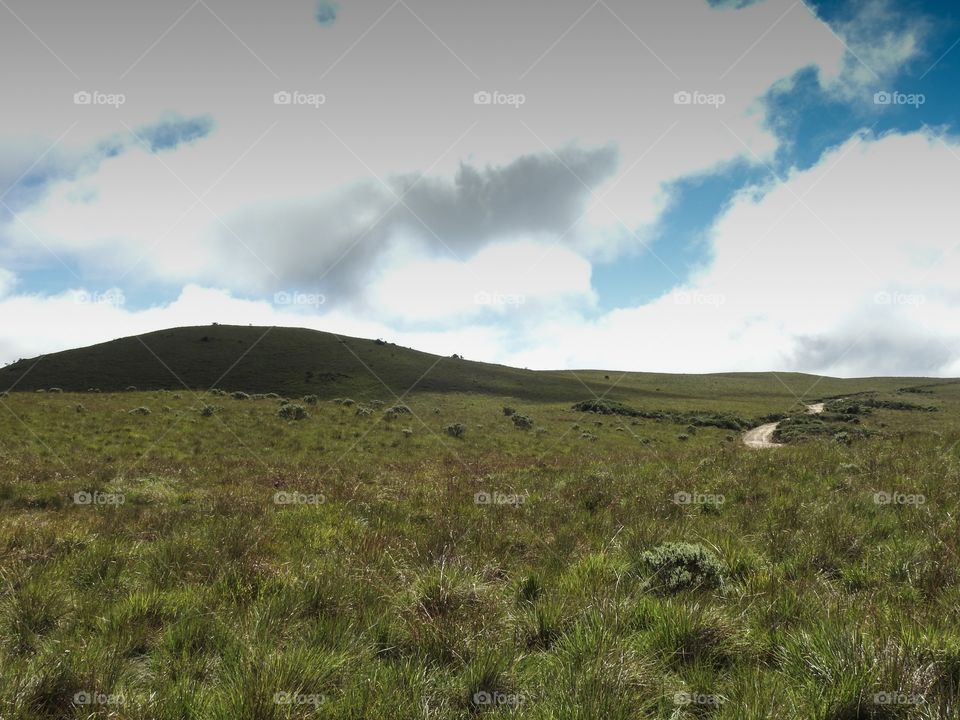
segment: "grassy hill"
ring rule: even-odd
[[[425,353],[382,341],[347,337],[306,329],[216,325],[170,329],[20,361],[0,370],[0,390],[31,391],[54,388],[82,393],[93,387],[107,393],[126,390],[206,390],[216,387],[253,393],[274,392],[289,396],[313,394],[325,399],[341,396],[393,398],[408,393],[470,393],[538,401],[565,402],[600,396],[652,408],[727,410],[750,414],[784,409],[800,399],[809,400],[870,391],[887,393],[917,385],[939,386],[952,381],[905,378],[875,378],[844,380],[797,373],[732,373],[705,375],[680,375],[592,370],[575,371],[533,371]]]

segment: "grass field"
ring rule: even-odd
[[[277,329],[251,349],[259,329],[215,328],[174,331],[163,348],[159,336],[24,363],[0,373],[4,387],[23,377],[0,406],[0,718],[242,719],[279,718],[671,718],[760,719],[951,718],[960,716],[960,482],[960,383],[917,379],[834,380],[793,374],[678,376],[605,372],[533,373],[413,353],[390,345],[318,335],[310,352],[291,351],[299,336]],[[744,428],[784,416],[784,448],[751,452],[728,420]],[[636,415],[577,412],[572,404],[599,398],[620,401]],[[803,403],[839,397],[822,420],[803,418]],[[193,346],[224,348],[205,363],[190,358]]]

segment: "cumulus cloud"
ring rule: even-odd
[[[625,369],[698,371],[791,369],[839,375],[904,374],[952,375],[960,371],[960,334],[955,321],[960,305],[955,279],[960,273],[960,245],[950,233],[960,222],[960,212],[949,191],[960,181],[960,148],[953,139],[933,131],[877,137],[862,133],[826,154],[814,168],[794,172],[781,184],[745,189],[712,228],[712,262],[688,284],[647,305],[614,311],[596,320],[573,318],[542,328],[512,360],[542,367],[611,365]]]
[[[311,288],[326,291],[336,302],[362,299],[369,287],[363,280],[386,271],[383,264],[420,255],[425,263],[441,258],[457,264],[470,263],[472,256],[491,243],[522,239],[559,239],[566,234],[568,246],[576,243],[579,219],[588,207],[591,193],[614,173],[618,155],[613,147],[590,149],[571,147],[559,151],[521,157],[507,165],[479,168],[463,163],[453,179],[409,175],[380,182],[366,181],[324,198],[247,208],[228,218],[229,226],[243,238],[253,253],[236,253],[228,275],[217,278],[220,283],[243,286]],[[234,234],[221,231],[217,256],[224,255],[237,244]]]
[[[843,372],[917,367],[918,349],[937,336],[950,350],[925,354],[942,370],[954,357],[948,315],[956,303],[941,272],[946,227],[956,226],[944,188],[956,185],[941,138],[933,134],[854,139],[780,187],[752,188],[738,198],[713,228],[711,262],[675,294],[598,316],[590,263],[634,252],[669,204],[671,183],[736,161],[769,160],[781,146],[763,98],[805,70],[815,69],[823,85],[851,98],[920,55],[924,28],[894,15],[887,2],[869,0],[832,28],[793,0],[599,4],[565,35],[584,8],[559,1],[548,16],[518,10],[508,25],[481,3],[459,7],[452,23],[448,3],[437,3],[422,15],[443,32],[444,48],[399,5],[381,19],[373,5],[355,4],[350,17],[373,34],[354,49],[334,31],[323,44],[297,7],[280,5],[261,15],[226,18],[251,39],[268,20],[286,28],[252,55],[225,32],[215,52],[238,70],[214,95],[193,76],[206,71],[211,47],[193,23],[203,8],[183,20],[184,44],[160,44],[132,71],[141,82],[137,97],[121,110],[88,108],[76,132],[101,132],[81,147],[61,145],[45,157],[0,148],[0,180],[15,184],[5,201],[19,212],[17,222],[0,205],[0,263],[35,262],[47,245],[82,273],[95,270],[123,282],[162,282],[187,287],[173,303],[140,312],[111,306],[65,306],[61,296],[6,296],[0,315],[31,323],[3,353],[55,348],[171,325],[217,320],[318,325],[360,335],[386,335],[426,349],[472,356],[538,367],[600,366],[688,371],[795,367]],[[45,85],[49,112],[12,102],[11,134],[35,124],[57,137],[62,106],[77,88]],[[238,300],[229,292],[271,293],[277,290],[321,291],[331,300],[317,313]],[[278,79],[330,95],[323,109],[273,105]],[[528,94],[522,109],[472,103],[473,93],[522,74],[499,88]],[[717,107],[678,102],[677,93],[721,93],[725,101]],[[97,44],[96,26],[53,44]],[[878,320],[862,344],[847,351],[843,341]],[[317,22],[335,22],[336,6],[319,3]],[[412,27],[426,43],[389,44]],[[940,183],[895,183],[897,163],[903,173]],[[302,69],[330,68],[321,88]],[[914,206],[929,215],[910,226],[903,219]],[[114,132],[119,117],[140,136]],[[900,300],[883,305],[873,298],[882,292]],[[900,216],[882,218],[879,209],[900,208]],[[475,302],[480,292],[508,302]],[[31,77],[24,92],[51,81]],[[498,53],[489,53],[490,37],[500,38]],[[923,307],[902,300],[923,293]]]

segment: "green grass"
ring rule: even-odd
[[[222,394],[175,389],[74,394],[69,376],[48,379],[64,393],[12,392],[0,404],[0,717],[9,720],[44,718],[214,719],[307,718],[614,718],[846,720],[852,718],[951,718],[960,715],[960,520],[960,385],[943,381],[901,380],[820,381],[805,400],[868,392],[874,401],[855,426],[870,433],[839,443],[830,434],[798,433],[784,449],[751,452],[733,429],[680,423],[696,413],[757,419],[774,413],[801,419],[800,403],[778,381],[795,383],[800,395],[818,379],[801,376],[626,376],[616,399],[645,416],[604,415],[571,409],[587,392],[564,396],[568,376],[557,373],[521,392],[476,393],[426,387],[406,396],[367,386],[338,387],[336,394],[242,382],[231,373]],[[616,373],[587,373],[588,387],[612,386]],[[279,416],[285,400],[306,407],[296,422]],[[938,408],[921,413],[899,405],[899,400]],[[467,428],[459,438],[445,432],[456,424]],[[529,418],[533,427],[518,428],[515,415]],[[925,393],[898,393],[923,384]]]

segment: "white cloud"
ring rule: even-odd
[[[960,334],[955,319],[960,308],[956,279],[960,274],[960,246],[951,230],[960,224],[960,211],[950,190],[960,182],[960,146],[946,137],[930,132],[876,137],[858,136],[832,151],[810,170],[793,173],[781,186],[745,190],[713,227],[713,261],[691,285],[645,306],[615,311],[594,322],[579,319],[544,327],[513,360],[541,367],[612,367],[637,370],[696,371],[794,369],[843,375],[884,374],[954,374],[960,371]]]
[[[960,330],[955,323],[960,309],[960,245],[951,229],[960,226],[960,211],[952,191],[960,181],[960,145],[949,137],[930,131],[877,137],[863,132],[825,155],[814,168],[794,172],[781,184],[744,190],[712,227],[713,261],[688,285],[643,306],[621,309],[595,317],[588,265],[570,251],[562,256],[557,277],[525,272],[525,264],[546,246],[528,240],[491,247],[466,264],[410,259],[388,270],[374,297],[381,312],[361,316],[344,310],[304,315],[233,298],[227,292],[188,287],[171,306],[133,313],[117,308],[78,307],[65,298],[12,297],[0,301],[0,325],[24,327],[17,340],[35,352],[167,326],[208,322],[301,325],[353,335],[379,337],[442,354],[462,353],[471,358],[539,368],[597,367],[618,370],[694,372],[792,369],[838,375],[960,375]],[[457,292],[460,283],[472,291],[469,274],[495,273],[500,266],[503,290],[530,294],[539,300],[496,316],[471,314]],[[406,331],[403,324],[432,311],[420,303],[443,302],[453,298],[443,312],[435,311],[436,327]],[[431,298],[428,289],[439,280],[443,297]],[[452,317],[458,321],[449,329],[437,328]],[[3,354],[12,359],[15,353],[8,345]]]
[[[827,81],[844,75],[845,47],[823,22],[792,0],[769,0],[738,8],[712,8],[702,0],[676,0],[664,3],[597,4],[560,42],[554,43],[584,10],[575,3],[558,3],[549,14],[512,11],[509,27],[483,4],[461,8],[464,17],[452,17],[444,4],[425,8],[426,18],[441,28],[446,45],[472,58],[481,81],[462,68],[434,77],[439,60],[450,61],[449,51],[428,35],[417,53],[389,51],[379,33],[403,38],[425,32],[400,5],[322,82],[330,101],[319,110],[272,105],[271,99],[281,83],[257,63],[222,27],[208,40],[235,62],[215,92],[201,92],[211,47],[192,42],[209,17],[202,6],[184,18],[180,40],[160,43],[131,73],[130,101],[118,110],[70,106],[74,79],[52,75],[37,79],[32,94],[62,100],[79,122],[60,145],[86,147],[96,139],[146,125],[174,110],[185,116],[212,115],[217,127],[209,137],[161,157],[135,150],[104,162],[96,173],[55,183],[49,196],[22,214],[23,221],[55,251],[108,272],[123,273],[143,255],[138,271],[172,282],[195,282],[238,288],[300,282],[299,271],[319,277],[343,250],[336,244],[345,221],[337,208],[348,188],[361,187],[360,197],[346,198],[355,212],[349,223],[377,219],[385,195],[370,173],[386,179],[429,170],[429,179],[452,177],[465,157],[476,167],[508,167],[517,157],[535,155],[554,161],[551,152],[575,143],[594,148],[614,145],[620,152],[620,170],[598,176],[562,153],[551,169],[556,182],[572,182],[590,209],[583,224],[573,227],[563,241],[588,259],[611,259],[639,243],[632,231],[651,226],[668,203],[668,183],[739,158],[770,157],[779,144],[769,128],[762,99],[772,87],[808,67],[816,67]],[[269,17],[232,18],[258,38],[258,28],[284,26],[284,43],[271,42],[270,66],[286,81],[302,77],[306,58],[290,49],[301,43],[310,48],[312,67],[326,67],[340,55],[334,48],[319,47],[294,6],[262,9]],[[19,104],[5,132],[62,134],[63,106],[52,112],[29,111]],[[473,93],[484,88],[522,91],[529,100],[520,110],[473,105]],[[327,42],[371,25],[379,13],[359,6],[330,32]],[[35,256],[39,251],[31,231],[14,222],[5,229],[14,247],[6,253]],[[677,92],[723,94],[721,107],[675,104]],[[87,44],[96,45],[102,31],[93,14],[75,20]],[[499,42],[496,54],[477,40],[512,32],[524,42]],[[306,244],[325,247],[321,268],[303,260]],[[303,217],[307,208],[310,222],[323,229],[305,242],[304,228],[289,219]],[[503,238],[479,235],[464,255]],[[354,253],[365,260],[389,246],[382,242]],[[133,22],[124,46],[148,28]],[[409,230],[430,241],[430,231],[413,223]],[[555,208],[578,208],[579,200],[557,201]],[[885,37],[897,48],[908,41],[891,34]],[[389,63],[370,63],[389,52]],[[76,44],[73,36],[62,40],[67,49]],[[375,65],[383,71],[371,76],[366,67]],[[164,74],[150,72],[164,62]]]
[[[509,323],[512,315],[529,312],[533,306],[557,306],[567,302],[590,305],[595,299],[591,284],[591,266],[587,261],[568,249],[547,243],[522,241],[488,246],[466,261],[447,259],[421,258],[388,262],[386,271],[372,282],[368,296],[374,316],[402,324],[418,324],[461,322],[492,314]]]

